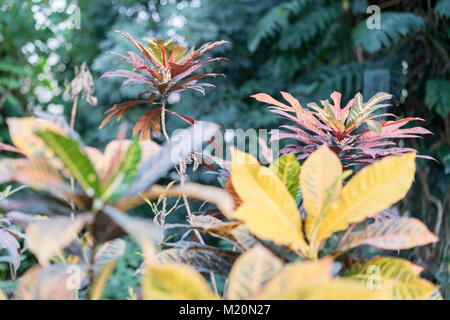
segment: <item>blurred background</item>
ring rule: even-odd
[[[59,0],[0,0],[0,142],[10,143],[5,118],[30,115],[33,111],[42,110],[70,117],[72,102],[65,90],[65,82],[74,79],[74,69],[85,61],[92,72],[98,104],[94,107],[80,99],[75,127],[88,145],[102,148],[116,136],[118,125],[113,121],[102,129],[98,129],[106,110],[114,105],[134,98],[143,89],[137,85],[122,86],[119,78],[98,79],[103,72],[129,67],[107,51],[122,53],[135,50],[130,43],[113,31],[117,29],[129,33],[135,37],[173,38],[184,45],[197,47],[204,43],[223,39],[231,42],[211,51],[210,55],[227,57],[231,61],[208,65],[206,70],[225,74],[227,78],[211,80],[218,88],[208,89],[205,97],[198,93],[184,92],[169,98],[172,109],[200,120],[220,122],[227,128],[276,128],[282,123],[261,104],[248,97],[254,93],[265,92],[279,98],[279,91],[289,91],[305,105],[309,102],[328,98],[333,91],[341,92],[345,103],[360,91],[366,99],[381,90],[394,94],[390,112],[403,117],[412,116],[426,119],[423,126],[435,134],[419,140],[402,142],[404,146],[414,147],[422,154],[434,157],[439,161],[418,160],[418,171],[413,189],[398,207],[401,214],[420,218],[441,238],[438,244],[402,251],[401,255],[426,268],[425,276],[442,285],[444,298],[449,298],[450,290],[449,269],[450,153],[450,60],[448,51],[450,46],[450,0],[399,0],[379,1],[357,0],[289,0]],[[140,260],[136,247],[128,246],[128,253],[119,263],[114,277],[108,285],[107,298],[126,298],[128,287],[139,281],[132,275]],[[369,5],[377,5],[381,10],[381,29],[368,29],[366,22]],[[142,108],[128,111],[122,122],[135,123],[142,113]],[[168,115],[168,131],[186,125],[180,119]],[[214,177],[196,174],[191,178],[217,184]],[[7,273],[8,265],[0,261],[0,278]],[[148,214],[148,208],[137,214]]]

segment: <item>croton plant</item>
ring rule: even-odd
[[[402,128],[412,121],[424,121],[424,119],[413,117],[398,119],[393,113],[382,113],[376,112],[390,105],[384,102],[393,96],[382,92],[378,93],[365,103],[361,93],[357,93],[354,98],[347,103],[345,107],[341,108],[341,95],[338,91],[331,94],[332,103],[328,100],[321,100],[322,107],[313,102],[308,104],[306,109],[290,94],[286,92],[281,92],[282,97],[290,104],[281,103],[266,93],[259,93],[251,96],[256,100],[269,104],[270,111],[292,122],[296,125],[282,125],[281,127],[289,131],[281,131],[271,139],[290,139],[295,140],[296,144],[287,144],[280,153],[295,153],[298,159],[304,159],[321,146],[325,144],[338,155],[345,166],[349,166],[372,163],[387,155],[396,155],[416,151],[411,148],[400,147],[391,139],[402,138],[418,138],[424,134],[432,134],[426,129],[418,126]],[[431,157],[418,155],[418,157],[427,158]],[[394,120],[384,120],[388,118],[394,118]]]
[[[140,133],[140,139],[150,139],[151,130],[158,134],[166,111],[179,117],[191,125],[196,121],[191,117],[179,114],[166,108],[166,102],[169,94],[188,90],[198,91],[204,95],[206,87],[214,87],[214,84],[197,82],[198,80],[209,77],[224,76],[220,74],[213,73],[199,74],[192,74],[206,64],[217,61],[226,60],[226,58],[220,57],[203,60],[198,59],[208,51],[227,42],[223,40],[202,45],[199,49],[188,49],[176,43],[172,40],[166,41],[162,39],[156,39],[145,38],[147,45],[140,43],[130,34],[117,31],[136,47],[143,56],[129,51],[127,56],[112,52],[133,67],[133,71],[125,70],[109,71],[103,74],[101,78],[110,77],[121,77],[125,78],[123,85],[131,83],[145,84],[150,90],[139,93],[136,98],[148,95],[148,99],[142,100],[128,101],[114,106],[104,113],[108,114],[99,127],[101,128],[111,121],[113,117],[117,115],[117,122],[121,119],[128,109],[143,104],[161,104],[161,107],[152,108],[144,113],[133,128],[133,135]],[[161,101],[157,103],[153,101],[158,95]]]

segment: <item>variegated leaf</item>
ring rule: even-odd
[[[283,264],[281,260],[276,257],[261,245],[258,245],[241,255],[234,264],[229,276],[228,288],[226,294],[226,299],[239,300],[251,299],[261,290],[265,283],[281,270]]]
[[[216,300],[217,296],[213,294],[206,281],[201,275],[191,267],[178,263],[166,263],[162,264],[154,264],[148,265],[142,278],[142,287],[143,299],[148,300]]]
[[[36,265],[29,269],[19,279],[15,294],[15,298],[21,300],[74,300],[75,298],[74,291],[81,283],[87,275],[87,270],[86,266],[65,264],[54,264],[44,268],[38,265]]]
[[[404,300],[426,299],[438,288],[430,282],[424,279],[417,277],[423,268],[415,265],[404,259],[389,257],[377,257],[373,259],[360,264],[355,265],[343,274],[347,277],[351,277],[363,281],[368,286],[374,289],[382,289],[386,287],[390,288],[391,294],[391,299]]]
[[[271,163],[269,167],[278,177],[284,184],[293,198],[297,197],[296,196],[299,184],[300,165],[296,158],[294,154],[286,154],[288,155],[283,155]]]
[[[300,182],[303,199],[303,204],[307,213],[307,217],[305,223],[305,233],[311,243],[316,241],[317,233],[327,207],[337,200],[341,192],[343,182],[339,179],[342,174],[342,166],[337,155],[325,146],[323,146],[311,154],[304,163],[302,169],[300,176]]]
[[[162,263],[173,262],[183,263],[189,265],[199,272],[213,272],[227,276],[238,253],[222,250],[216,250],[196,248],[172,248],[161,251],[157,256],[158,261]]]
[[[27,242],[30,251],[35,255],[42,266],[47,266],[52,258],[55,254],[69,245],[88,222],[92,221],[92,215],[87,213],[85,214],[79,215],[72,219],[68,217],[56,217],[49,219],[42,219],[29,224],[26,228]]]
[[[439,240],[433,233],[431,233],[428,229],[420,220],[413,218],[404,218],[394,218],[379,222],[374,223],[366,227],[364,230],[351,232],[342,238],[336,251],[345,251],[361,245],[368,245],[387,250],[396,250],[407,249],[428,244]]]

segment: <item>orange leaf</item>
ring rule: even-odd
[[[157,108],[151,110],[144,113],[135,125],[133,129],[133,136],[140,132],[139,140],[150,140],[150,134],[152,129],[156,133],[154,134],[159,134],[161,126],[160,122],[161,118],[161,108]]]

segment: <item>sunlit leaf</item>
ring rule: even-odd
[[[316,261],[296,262],[294,263],[286,264],[281,271],[268,282],[257,296],[258,299],[282,299],[281,296],[288,294],[292,290],[296,290],[297,288],[307,284],[313,284],[322,281],[326,281],[331,279],[331,270],[333,261],[329,258]]]
[[[244,222],[251,232],[263,239],[275,242],[277,244],[289,246],[295,250],[306,251],[307,246],[303,237],[300,216],[295,201],[279,178],[269,169],[260,165],[254,157],[250,155],[237,150],[232,150],[232,180],[234,188],[244,203],[234,212],[234,217]]]
[[[338,278],[331,278],[332,259],[325,258],[318,261],[298,262],[286,265],[281,272],[270,280],[261,293],[257,295],[257,299],[298,300],[338,300],[385,299],[389,297],[389,292],[386,290],[369,290],[366,285],[352,279]]]
[[[364,168],[355,175],[343,188],[340,196],[338,200],[329,207],[319,227],[318,238],[319,243],[321,243],[335,232],[343,230],[351,223],[356,223],[361,221],[392,205],[404,197],[411,186],[414,177],[415,169],[415,153],[410,153],[400,156],[393,156],[387,157],[380,161]]]
[[[28,157],[43,157],[50,161],[56,168],[61,169],[62,165],[61,161],[55,157],[54,153],[35,133],[46,130],[51,130],[63,135],[67,134],[67,129],[58,125],[53,122],[31,117],[25,117],[23,118],[8,118],[7,122],[12,142],[20,150]]]
[[[275,172],[278,177],[285,185],[292,197],[295,198],[297,193],[299,181],[300,169],[300,165],[296,158],[292,153],[287,155],[283,155],[272,162],[269,167],[271,170]]]
[[[342,187],[342,183],[339,178],[342,174],[342,166],[336,154],[326,147],[322,147],[311,154],[303,164],[300,176],[300,183],[303,199],[303,204],[307,213],[307,217],[305,223],[305,233],[310,242],[315,242],[319,226],[324,216],[326,207],[333,203],[339,197]]]
[[[177,263],[166,263],[158,265],[148,265],[142,278],[142,292],[144,300],[213,300],[217,298],[210,289],[205,279],[197,272],[189,266]]]
[[[195,227],[200,229],[204,232],[221,235],[222,236],[227,237],[233,229],[240,225],[240,223],[235,221],[224,222],[224,221],[218,219],[208,215],[203,215],[199,216],[192,216],[189,220],[191,224]]]

